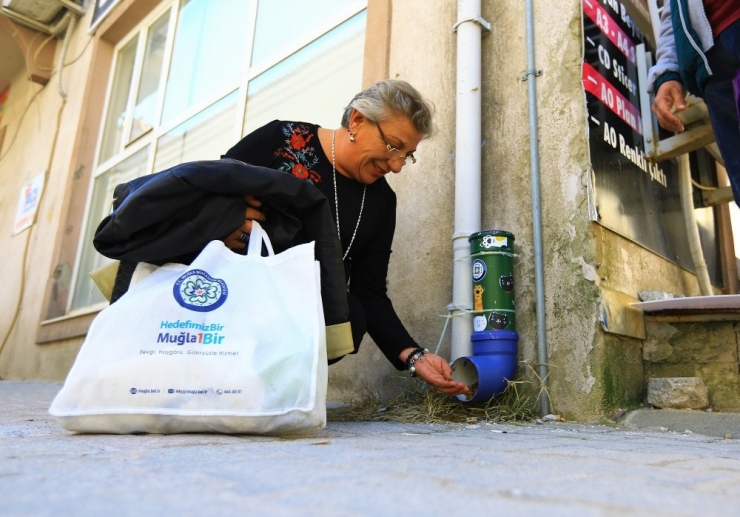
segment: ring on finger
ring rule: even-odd
[[[248,242],[249,238],[249,234],[245,233],[246,232],[241,232],[240,236],[238,238],[239,241],[246,244]]]

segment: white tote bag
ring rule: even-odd
[[[62,389],[50,406],[50,412],[66,430],[94,433],[161,433],[204,432],[276,434],[323,428],[326,421],[327,366],[325,328],[320,290],[319,266],[314,257],[314,243],[299,245],[275,255],[268,238],[258,223],[254,223],[247,255],[234,254],[219,241],[210,242],[190,266],[167,263],[132,286],[126,294],[96,317]],[[263,240],[269,255],[261,257]]]

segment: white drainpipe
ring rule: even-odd
[[[693,190],[691,180],[691,174],[689,158],[689,154],[683,154],[677,157],[678,164],[679,186],[680,199],[687,233],[689,250],[696,272],[697,279],[702,296],[708,296],[713,294],[711,283],[706,262],[704,256],[694,210],[693,195]]]
[[[451,360],[470,355],[472,351],[470,338],[473,330],[471,314],[467,311],[472,309],[472,276],[468,236],[481,230],[481,67],[481,44],[482,30],[490,31],[490,24],[481,17],[481,0],[458,0],[458,20],[453,29],[457,34],[456,127],[455,190],[455,218],[453,238],[453,294],[452,303],[448,308],[453,317],[452,328]]]

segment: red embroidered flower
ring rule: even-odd
[[[295,164],[292,169],[291,173],[298,178],[303,179],[307,178],[309,174],[309,171],[304,165],[300,164]]]
[[[303,149],[306,145],[306,141],[302,135],[297,134],[293,134],[290,138],[290,144],[294,149],[299,150]]]

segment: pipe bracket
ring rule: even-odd
[[[476,15],[476,16],[458,21],[452,28],[453,32],[457,32],[458,27],[462,24],[471,21],[479,24],[482,28],[484,34],[490,33],[492,29],[492,25],[487,21],[480,16]]]
[[[525,73],[525,74],[521,76],[521,81],[526,81],[528,80],[530,75],[537,77],[542,76],[543,72],[540,68],[540,70],[529,71]]]

